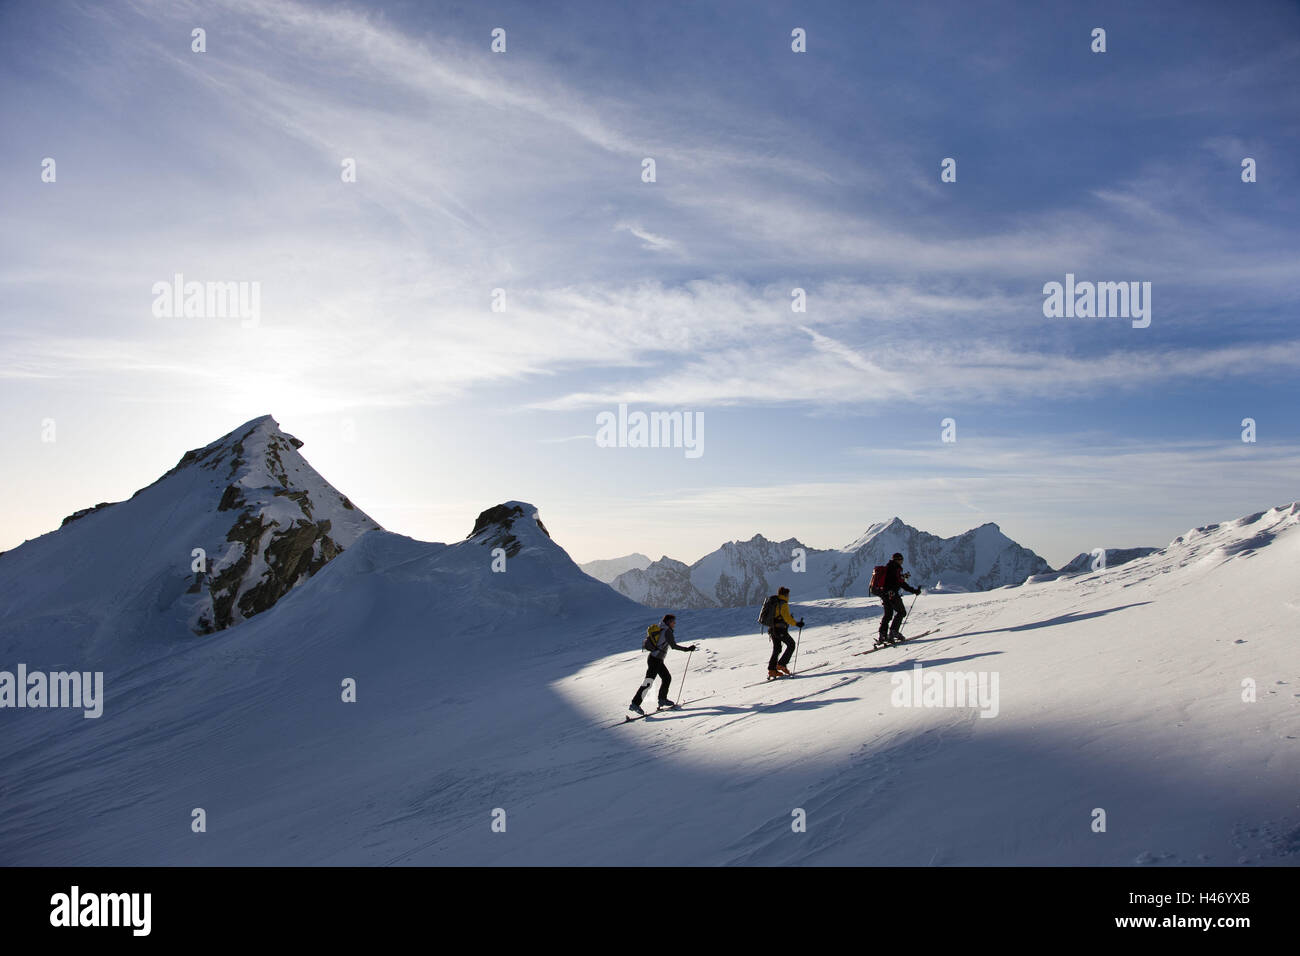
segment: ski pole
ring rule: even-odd
[[[910,617],[912,608],[913,608],[916,602],[917,597],[919,597],[919,590],[918,593],[914,596],[913,600],[907,610],[905,617]],[[896,623],[894,627],[899,627]]]
[[[797,638],[796,647],[793,663],[795,665],[792,672],[797,672],[797,658],[799,646],[801,640],[802,626],[800,626]]]
[[[689,651],[688,654],[688,659],[683,671],[682,682],[679,688],[679,696],[675,706],[680,704],[684,690],[684,684],[690,661],[693,651]]]

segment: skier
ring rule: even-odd
[[[672,678],[663,661],[669,647],[682,651],[693,652],[697,645],[683,646],[675,642],[674,628],[676,620],[675,615],[668,614],[663,617],[661,625],[651,625],[647,630],[647,636],[642,648],[648,651],[646,676],[634,697],[629,712],[642,716],[646,715],[640,706],[646,692],[657,677],[661,679],[658,704],[660,709],[671,709],[675,706],[667,697]]]
[[[787,666],[795,648],[795,643],[789,632],[790,627],[804,627],[803,619],[795,620],[789,608],[789,587],[780,587],[777,594],[768,598],[768,602],[774,602],[771,612],[772,625],[768,628],[768,634],[772,642],[773,648],[768,667],[768,678],[774,678],[791,675]]]
[[[907,582],[908,575],[902,571],[903,557],[902,553],[894,553],[889,563],[885,566],[884,581],[880,587],[872,589],[872,593],[883,600],[884,609],[879,629],[879,637],[874,646],[878,647],[902,643],[906,638],[901,633],[901,624],[908,611],[899,595],[899,590],[905,590],[917,595],[921,594],[921,588],[912,587]]]

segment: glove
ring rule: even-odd
[[[685,649],[689,652],[693,652],[697,649],[697,645],[691,645]]]
[[[797,622],[797,627],[802,628],[804,627],[804,621],[805,620],[801,619]]]

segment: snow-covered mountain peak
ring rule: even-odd
[[[849,551],[855,551],[863,547],[882,535],[887,534],[897,536],[904,535],[910,532],[915,533],[915,529],[905,523],[896,516],[888,521],[874,523],[868,526],[865,532],[842,550]]]
[[[228,480],[238,479],[245,487],[260,487],[275,484],[285,486],[290,482],[281,455],[287,451],[301,448],[304,442],[283,431],[272,415],[264,415],[247,422],[205,446],[187,451],[176,465],[158,480],[164,480],[190,467],[195,467],[223,475]]]
[[[165,639],[222,630],[265,610],[312,575],[363,534],[379,526],[318,474],[298,452],[304,442],[283,431],[271,415],[254,418],[205,446],[187,451],[172,469],[125,501],[101,504],[69,514],[59,529],[24,544],[0,558],[0,622],[21,620],[22,626],[10,632],[41,643],[47,616],[76,620],[79,625],[61,631],[89,652],[120,640],[139,643],[145,635]],[[84,583],[71,598],[56,583],[70,576]]]
[[[524,547],[551,541],[551,535],[541,520],[537,508],[531,504],[512,500],[485,510],[479,514],[467,540],[477,540],[484,545],[494,548],[504,548],[508,557],[515,557]]]

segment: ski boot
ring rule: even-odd
[[[643,717],[645,716],[645,712],[639,705],[633,704],[628,708],[628,713]]]
[[[791,676],[791,673],[785,664],[777,664],[776,669],[784,676]]]
[[[658,710],[670,710],[675,709],[677,705],[670,700],[661,700],[658,705]]]
[[[904,643],[906,640],[905,636],[898,631],[891,631],[890,636],[889,634],[891,644],[896,645]]]
[[[772,680],[780,678],[784,675],[778,669],[774,668],[768,668],[768,680]]]

